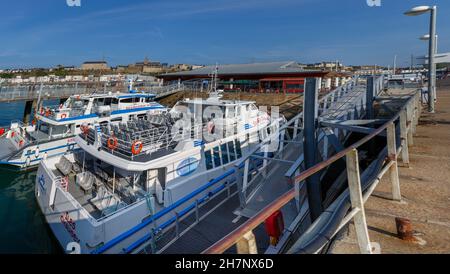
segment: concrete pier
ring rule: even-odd
[[[409,165],[399,166],[399,172],[402,195],[402,202],[395,202],[390,200],[391,186],[389,178],[383,179],[365,205],[366,215],[371,242],[379,243],[382,254],[437,253],[450,253],[450,213],[449,209],[450,203],[450,86],[438,87],[436,113],[431,114],[424,110],[413,138],[415,144],[409,147]],[[340,254],[359,253],[354,226],[350,224],[347,230],[343,231],[331,248],[331,253]],[[409,220],[413,231],[414,241],[401,240],[397,233],[396,218],[404,218]]]

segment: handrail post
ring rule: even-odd
[[[237,253],[240,254],[258,254],[257,249],[256,240],[254,235],[252,231],[250,231],[243,235],[243,237],[236,243]]]
[[[401,195],[399,178],[397,160],[396,142],[395,129],[395,125],[394,123],[390,123],[387,128],[387,132],[388,154],[388,158],[392,161],[394,162],[389,169],[391,183],[392,185],[392,190],[393,200],[397,201],[401,201],[402,198]]]
[[[413,138],[413,112],[411,108],[411,104],[407,104],[406,108],[407,114],[407,119],[408,135],[408,144],[409,146],[413,146],[414,145]]]
[[[359,247],[362,254],[372,254],[372,248],[369,237],[367,225],[364,208],[364,203],[362,193],[360,178],[359,166],[358,157],[358,152],[355,148],[347,153],[346,157],[347,167],[347,172],[350,195],[352,209],[357,211],[354,217],[354,223]]]
[[[403,164],[408,167],[409,165],[409,149],[408,144],[407,125],[407,115],[406,110],[402,110],[400,116],[401,140],[402,152],[402,156],[401,156]]]
[[[366,107],[367,119],[373,119],[374,112],[373,109],[373,103],[375,91],[375,85],[374,81],[375,81],[373,76],[367,79],[366,96]]]

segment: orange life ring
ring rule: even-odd
[[[48,110],[45,112],[45,116],[48,117],[50,116],[51,112],[52,111]]]
[[[63,113],[65,114],[61,114],[61,119],[63,119],[67,118],[67,114]]]
[[[107,141],[107,145],[109,149],[113,150],[117,149],[118,145],[118,141],[116,137],[115,136],[111,136]]]
[[[15,131],[12,131],[11,136],[12,137],[16,136],[15,135]]]
[[[132,145],[131,150],[133,155],[137,155],[142,151],[143,147],[143,143],[140,141],[134,141]]]
[[[89,126],[85,125],[81,125],[80,130],[81,128],[81,130],[84,135],[88,135],[89,131]]]
[[[19,141],[19,146],[22,147],[24,143],[24,141],[22,140]]]

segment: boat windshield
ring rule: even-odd
[[[66,109],[67,108],[74,109],[81,109],[86,108],[89,102],[89,100],[88,99],[84,99],[75,97],[70,97],[65,104]]]
[[[36,130],[28,134],[32,142],[36,142],[43,141],[53,140],[70,136],[74,135],[73,134],[73,125],[53,125],[40,121],[37,125]]]

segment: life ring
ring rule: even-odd
[[[143,143],[140,141],[134,141],[132,145],[131,150],[133,155],[137,155],[142,151],[143,147]]]
[[[22,147],[24,143],[24,140],[20,140],[19,143],[19,147]]]
[[[46,109],[45,116],[48,117],[49,117],[51,113],[52,112],[48,109],[47,111]]]
[[[118,145],[118,141],[116,137],[115,136],[111,136],[107,141],[107,145],[109,149],[113,150],[117,149]]]
[[[209,122],[207,126],[208,133],[213,134],[215,133],[215,124],[213,122]]]
[[[15,131],[12,131],[11,136],[12,139],[15,135]]]
[[[88,135],[89,133],[89,126],[85,125],[81,125],[80,130],[81,128],[81,130],[84,135]]]
[[[61,119],[63,119],[67,118],[67,114],[63,113],[65,114],[61,114]]]

